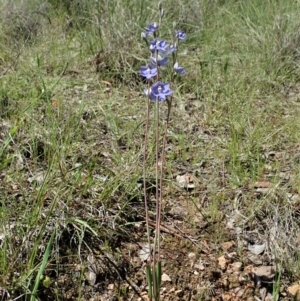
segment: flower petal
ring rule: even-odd
[[[179,30],[175,30],[175,35],[178,40],[184,40],[186,37],[186,33],[183,31]]]

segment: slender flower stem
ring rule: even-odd
[[[160,252],[159,248],[160,244],[160,222],[159,224],[160,218],[160,208],[159,189],[161,189],[161,187],[159,187],[159,131],[159,107],[160,103],[158,100],[156,103],[156,140],[156,192],[156,227],[155,231],[154,248],[154,252],[158,251],[159,254]],[[153,276],[154,282],[154,290],[155,298],[159,298],[159,288],[157,287],[156,274],[156,270],[155,270],[157,260],[159,263],[160,259],[158,256],[156,261],[156,254],[154,254],[154,258],[153,263],[154,267],[153,271],[154,278]],[[154,299],[157,300],[159,299]]]
[[[166,123],[163,136],[162,149],[161,159],[160,172],[160,181],[159,185],[160,189],[159,196],[159,209],[157,213],[156,227],[160,228],[161,218],[161,214],[162,196],[163,176],[163,170],[165,158],[165,152],[167,137],[167,133],[169,124],[171,108],[172,104],[172,95],[169,100],[167,102],[168,107],[167,112],[167,116]],[[160,258],[160,241],[158,238],[158,247],[157,245],[158,253],[158,258]]]
[[[148,135],[149,130],[150,110],[150,100],[148,99],[147,103],[147,107],[146,118],[144,143],[143,156],[143,176],[144,196],[144,203],[146,215],[146,222],[147,234],[149,249],[149,256],[150,264],[153,260],[152,255],[152,251],[150,237],[149,217],[148,208],[147,197],[146,176],[146,172],[147,166],[146,168],[147,160],[147,155]],[[150,83],[149,81],[148,88],[148,96],[150,93]]]
[[[156,78],[158,82],[160,78],[160,74],[158,62],[158,51],[155,51],[155,57],[156,63],[157,73]]]
[[[156,156],[156,218],[155,235],[154,242],[153,269],[153,284],[154,296],[155,300],[159,300],[159,287],[157,287],[157,281],[156,266],[156,262],[160,262],[160,257],[159,255],[156,259],[156,253],[160,254],[160,218],[159,214],[160,212],[159,207],[160,209],[159,189],[161,189],[161,187],[159,187],[159,178],[158,180],[159,174],[159,130],[159,101],[157,98],[156,105],[156,114],[155,118],[156,122],[156,136],[155,140],[156,144],[156,152],[155,150]],[[158,52],[156,49],[155,54],[156,64],[157,70],[157,74],[156,78],[158,82],[160,78],[159,75],[158,56]],[[161,25],[161,19],[160,17],[159,26]]]

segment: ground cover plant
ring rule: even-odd
[[[134,0],[72,1],[3,0],[0,4],[0,292],[1,300],[149,300],[146,273],[147,237],[143,190],[147,188],[150,232],[152,240],[156,231],[155,217],[156,171],[155,130],[149,129],[148,138],[146,186],[143,182],[143,148],[146,119],[145,80],[138,70],[147,63],[148,50],[141,36],[144,27],[157,21],[158,2]],[[178,50],[178,66],[184,66],[187,76],[178,78],[174,91],[173,105],[166,138],[162,196],[161,243],[160,261],[162,266],[160,300],[299,300],[299,172],[300,168],[299,151],[299,54],[300,2],[291,0],[279,1],[204,0],[200,1],[167,0],[162,3],[165,12],[161,36],[170,36],[175,20],[177,28],[186,32],[184,46]],[[161,124],[165,122],[168,106],[161,106]]]

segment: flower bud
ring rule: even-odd
[[[174,21],[173,24],[173,28],[175,29],[177,25],[176,21]]]

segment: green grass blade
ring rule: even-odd
[[[43,274],[47,264],[49,256],[50,256],[53,241],[56,232],[54,231],[51,236],[46,248],[44,255],[43,254],[43,259],[41,263],[40,267],[36,276],[34,285],[31,296],[30,301],[34,301],[39,300],[36,298],[36,294],[39,286],[40,285],[41,277]]]

